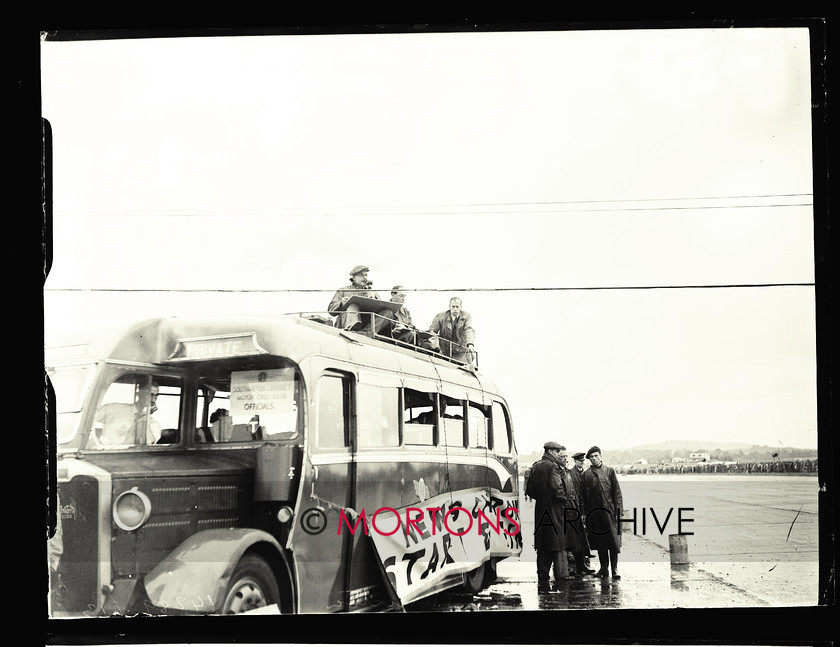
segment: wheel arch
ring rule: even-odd
[[[282,613],[297,613],[297,597],[294,582],[293,562],[287,552],[282,546],[278,547],[271,542],[257,541],[251,545],[240,555],[239,560],[247,553],[254,553],[264,558],[272,569],[279,588],[280,600],[280,609]],[[232,571],[225,580],[225,587],[227,587]]]
[[[143,585],[148,602],[153,608],[180,613],[214,613],[220,609],[231,577],[238,563],[247,552],[254,552],[264,558],[271,567],[279,588],[281,597],[281,610],[294,612],[297,605],[294,583],[293,561],[286,551],[273,536],[263,530],[243,528],[202,530],[183,542],[143,578]]]

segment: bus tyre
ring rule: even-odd
[[[476,594],[480,592],[483,587],[486,567],[486,562],[483,562],[476,568],[464,574],[464,582],[462,587],[465,592],[471,594]]]
[[[491,558],[486,562],[486,566],[484,575],[483,586],[487,587],[493,584],[497,579],[497,568],[498,558]]]
[[[221,611],[222,614],[236,614],[279,603],[279,588],[272,570],[267,561],[258,555],[254,554],[245,554],[240,561],[231,577],[225,596]]]

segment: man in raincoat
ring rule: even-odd
[[[623,515],[623,499],[621,489],[614,469],[604,464],[599,446],[592,446],[586,455],[592,465],[582,474],[584,508],[586,515],[586,522],[590,546],[598,551],[600,566],[597,576],[607,577],[611,574],[613,579],[621,579],[618,570],[618,554],[621,548],[621,519]]]
[[[532,465],[527,487],[526,494],[535,501],[535,519],[534,542],[537,555],[538,592],[547,592],[551,590],[550,575],[553,568],[555,582],[568,579],[568,563],[566,555],[566,526],[564,522],[566,511],[571,506],[570,493],[567,488],[571,482],[565,472],[566,448],[553,440],[544,444],[544,453],[541,459]]]

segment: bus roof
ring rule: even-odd
[[[45,351],[46,362],[50,367],[104,360],[166,365],[205,360],[264,355],[285,356],[298,364],[311,355],[323,355],[345,360],[368,367],[408,373],[438,381],[480,383],[483,390],[494,392],[496,386],[469,368],[439,357],[355,333],[348,333],[321,322],[294,315],[267,315],[259,316],[165,317],[153,318],[63,345],[47,347]]]

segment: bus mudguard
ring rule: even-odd
[[[159,564],[144,577],[144,585],[149,603],[160,609],[170,609],[177,613],[212,613],[222,605],[227,585],[240,559],[248,549],[258,544],[266,545],[270,553],[274,553],[291,581],[291,568],[287,555],[273,536],[262,530],[250,528],[225,528],[200,531],[183,542]]]

